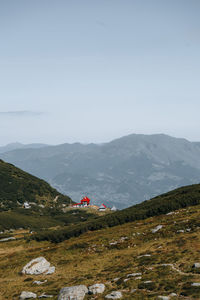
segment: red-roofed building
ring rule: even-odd
[[[85,207],[90,205],[90,199],[88,197],[84,197],[81,201],[80,203],[77,203],[72,206],[74,207]]]

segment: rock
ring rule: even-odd
[[[43,284],[47,282],[47,280],[43,280],[45,281],[34,281],[33,284],[35,284],[39,285]]]
[[[131,293],[135,293],[137,290],[138,289],[131,289]]]
[[[200,268],[200,263],[194,263],[193,268]]]
[[[0,242],[4,242],[13,240],[17,240],[16,239],[15,237],[10,237],[6,238],[0,239]]]
[[[112,292],[104,297],[107,299],[118,299],[122,298],[122,293],[118,291],[112,291]]]
[[[58,298],[58,300],[83,300],[85,296],[86,293],[88,293],[88,290],[86,286],[84,285],[79,285],[77,286],[65,287],[61,289]]]
[[[53,274],[55,271],[55,267],[53,265],[52,268],[51,266],[45,274],[48,275]]]
[[[156,226],[154,229],[150,230],[153,232],[151,233],[155,233],[161,229],[162,229],[163,226],[161,225]]]
[[[200,283],[192,283],[191,286],[200,287]]]
[[[172,297],[176,297],[178,295],[176,293],[172,293],[168,296]]]
[[[169,300],[171,298],[167,296],[158,296],[158,299],[167,300]]]
[[[144,284],[149,284],[153,282],[149,280],[150,281],[145,281]]]
[[[44,293],[42,294],[37,298],[53,298],[53,295],[49,295]]]
[[[146,254],[138,256],[138,258],[147,257],[151,257],[151,255],[149,254]]]
[[[38,257],[38,258],[31,260],[22,270],[22,274],[34,275],[45,274],[51,274],[55,271],[55,267],[50,267],[50,263],[43,257]]]
[[[19,299],[22,300],[26,299],[37,298],[37,294],[31,292],[23,291],[21,294]]]
[[[89,292],[89,294],[94,294],[103,293],[105,289],[105,285],[103,284],[95,284],[93,285],[88,288]]]
[[[177,230],[177,233],[184,233],[184,230]]]
[[[121,278],[118,277],[116,278],[114,278],[113,281],[115,282],[119,280]]]
[[[126,278],[125,280],[124,278],[124,282],[126,282],[130,280],[130,278]]]

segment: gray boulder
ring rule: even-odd
[[[49,262],[43,257],[38,257],[38,258],[31,260],[27,265],[26,264],[22,270],[22,274],[34,275],[45,274],[51,274],[55,271],[55,267],[51,267]]]
[[[112,292],[104,297],[107,299],[118,299],[122,298],[122,293],[119,291],[112,291]]]
[[[28,299],[37,298],[37,294],[31,292],[23,291],[20,296],[19,299],[21,300]]]
[[[88,290],[86,286],[84,285],[79,285],[77,286],[65,287],[61,289],[58,298],[58,300],[83,300],[85,296],[86,293],[88,293]]]
[[[88,288],[89,292],[89,294],[96,294],[103,293],[105,289],[105,285],[103,284],[95,284],[93,285]]]

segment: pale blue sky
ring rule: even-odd
[[[200,140],[200,0],[49,0],[0,0],[0,144],[18,141],[25,143],[40,142],[52,144],[77,141],[86,142],[102,142],[131,133],[164,133],[179,137],[185,137],[191,140]]]

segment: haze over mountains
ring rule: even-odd
[[[133,134],[112,141],[104,144],[82,144],[78,143],[53,146],[42,145],[38,147],[31,145],[6,152],[0,154],[1,158],[6,161],[12,163],[26,171],[47,181],[61,192],[67,194],[75,201],[79,201],[84,194],[92,198],[93,203],[99,204],[103,202],[109,205],[115,204],[119,208],[124,208],[180,186],[199,183],[200,179],[200,143],[190,142],[184,139],[179,139],[162,134],[150,135]]]

